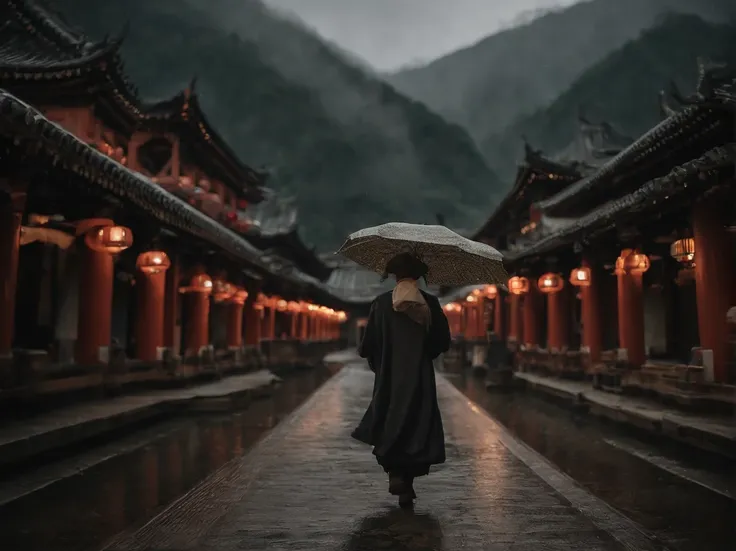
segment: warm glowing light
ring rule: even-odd
[[[466,301],[469,303],[473,303],[477,301],[477,298],[473,295],[471,294],[466,297]]]
[[[445,305],[443,308],[446,312],[458,312],[462,310],[462,306],[456,302],[452,302]]]
[[[202,273],[193,276],[190,281],[189,286],[181,288],[179,292],[185,293],[196,292],[210,294],[213,288],[213,282],[209,275]]]
[[[642,273],[646,272],[650,267],[650,261],[647,255],[639,253],[631,253],[625,260],[624,266],[627,271],[633,274]]]
[[[496,285],[486,285],[484,288],[484,293],[486,297],[490,299],[494,299],[497,296],[498,292]]]
[[[582,287],[591,286],[591,272],[590,268],[586,267],[580,267],[572,270],[571,272],[569,281],[573,286]]]
[[[276,302],[276,309],[280,311],[284,311],[286,310],[288,306],[288,302],[286,300],[282,299],[278,299]]]
[[[508,284],[509,292],[516,295],[521,295],[525,294],[529,292],[529,280],[525,277],[513,276],[515,277],[510,278]]]
[[[221,278],[218,278],[212,282],[213,296],[216,302],[222,302],[231,299],[237,291],[237,287],[231,283]]]
[[[695,247],[695,241],[692,237],[678,240],[671,244],[670,249],[670,253],[673,258],[679,262],[689,267],[693,267],[695,264],[695,256],[696,252]]]
[[[162,251],[149,251],[140,254],[137,259],[136,264],[137,269],[146,274],[154,274],[164,272],[170,267],[171,263],[167,254]]]
[[[544,293],[551,294],[561,291],[564,287],[564,280],[558,274],[549,272],[543,275],[539,278],[537,284],[540,291]]]
[[[133,236],[132,232],[129,228],[121,226],[106,226],[90,232],[85,237],[85,241],[90,248],[99,252],[107,252],[111,254],[117,254],[133,245]]]
[[[337,318],[340,323],[342,323],[346,321],[347,320],[347,316],[346,312],[342,311],[338,311],[337,314]]]
[[[484,292],[480,289],[475,289],[472,291],[472,295],[476,297],[480,297],[483,293]]]
[[[244,304],[248,298],[249,294],[246,289],[240,288],[235,288],[237,289],[231,299],[234,303],[239,304]]]
[[[301,311],[301,307],[299,303],[294,301],[289,301],[287,305],[287,310],[291,312],[299,312]]]

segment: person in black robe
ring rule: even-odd
[[[389,493],[399,496],[400,505],[410,507],[416,497],[413,486],[414,477],[428,475],[431,465],[445,463],[445,447],[443,425],[438,405],[433,360],[448,350],[451,338],[448,321],[437,298],[417,288],[418,279],[427,274],[427,265],[407,253],[393,258],[388,264],[385,277],[392,273],[398,282],[395,289],[379,296],[373,301],[362,341],[358,350],[360,356],[367,359],[369,367],[375,374],[373,398],[359,425],[351,435],[356,439],[374,447],[373,453],[389,477]]]

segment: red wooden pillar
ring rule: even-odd
[[[476,308],[477,316],[476,325],[477,323],[477,338],[485,340],[487,337],[487,328],[485,312],[485,299],[483,296],[479,296],[475,308]]]
[[[256,307],[258,292],[251,292],[248,297],[244,306],[245,326],[245,346],[258,346],[260,341],[261,323],[261,310]]]
[[[269,340],[275,339],[276,305],[269,303],[265,308],[264,312],[265,318],[265,332],[264,339]]]
[[[227,342],[228,348],[239,348],[242,346],[243,324],[243,319],[244,303],[239,300],[232,299],[227,306]]]
[[[529,286],[529,291],[524,295],[523,310],[523,343],[528,346],[535,346],[539,344],[538,339],[538,291],[535,283],[530,281]]]
[[[297,339],[299,334],[298,331],[298,327],[299,319],[298,312],[294,311],[290,311],[291,321],[290,331],[289,338],[293,339]]]
[[[111,253],[93,250],[85,244],[82,248],[80,277],[78,327],[76,347],[76,362],[82,365],[92,365],[102,363],[100,356],[100,349],[110,346],[113,288],[114,262]]]
[[[513,340],[517,342],[521,342],[523,337],[522,333],[521,296],[513,293],[510,297],[510,319],[508,335],[509,340]]]
[[[548,304],[547,315],[548,331],[548,349],[560,351],[569,346],[569,298],[567,286],[561,290],[547,295]]]
[[[600,314],[600,274],[591,270],[590,279],[590,285],[586,286],[580,287],[581,297],[582,339],[582,345],[588,349],[591,362],[598,362],[601,356],[602,340],[602,334]],[[590,266],[584,261],[583,266],[590,268]]]
[[[712,350],[713,354],[714,380],[718,382],[731,382],[735,374],[728,374],[729,350],[729,330],[726,316],[729,308],[736,304],[736,268],[722,205],[715,198],[695,205],[693,216],[693,230],[695,242],[695,270],[697,305],[700,343],[703,348]]]
[[[643,283],[643,273],[632,273],[622,270],[617,274],[618,298],[619,348],[627,350],[628,363],[634,366],[641,366],[646,362],[644,326]],[[626,257],[630,251],[624,250],[620,256]]]
[[[299,336],[300,340],[304,341],[309,340],[309,313],[306,309],[306,305],[303,305],[299,316],[300,320],[300,329]]]
[[[210,298],[208,293],[195,291],[187,294],[188,308],[189,318],[186,325],[185,345],[186,355],[191,356],[198,355],[201,348],[209,344],[209,320]]]
[[[165,304],[166,272],[162,271],[155,273],[144,273],[139,269],[136,278],[137,301],[136,340],[136,355],[138,359],[148,362],[152,362],[158,360],[158,348],[164,346],[165,340]]]
[[[164,306],[164,345],[168,348],[173,349],[177,347],[177,326],[179,311],[179,306],[180,264],[177,258],[171,258],[171,264],[165,275]]]
[[[506,335],[506,329],[504,325],[505,316],[504,305],[505,297],[499,290],[496,295],[495,299],[494,320],[494,331],[499,339],[505,339]]]
[[[0,358],[11,356],[14,328],[15,306],[19,253],[20,233],[22,214],[14,210],[12,203],[8,202],[0,207]]]
[[[212,280],[204,271],[202,267],[198,267],[192,280],[192,284],[187,290],[187,318],[185,340],[184,344],[185,356],[189,357],[198,355],[201,348],[209,344],[209,329],[210,297],[212,290]]]

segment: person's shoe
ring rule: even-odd
[[[413,508],[414,504],[414,500],[417,495],[413,493],[407,493],[399,495],[399,506],[404,509]]]
[[[392,495],[396,495],[401,496],[401,495],[413,493],[413,491],[409,486],[408,488],[405,479],[401,476],[389,476],[389,493]]]

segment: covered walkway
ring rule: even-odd
[[[444,378],[438,375],[438,389],[447,439],[448,462],[416,484],[419,499],[413,512],[400,510],[387,491],[387,480],[367,448],[349,438],[371,396],[373,376],[363,363],[355,359],[243,458],[231,462],[140,529],[117,537],[106,549],[118,551],[165,550],[364,550],[385,549],[442,550],[545,549],[573,550],[656,549],[650,541],[629,521],[582,489],[511,435],[452,387]]]

